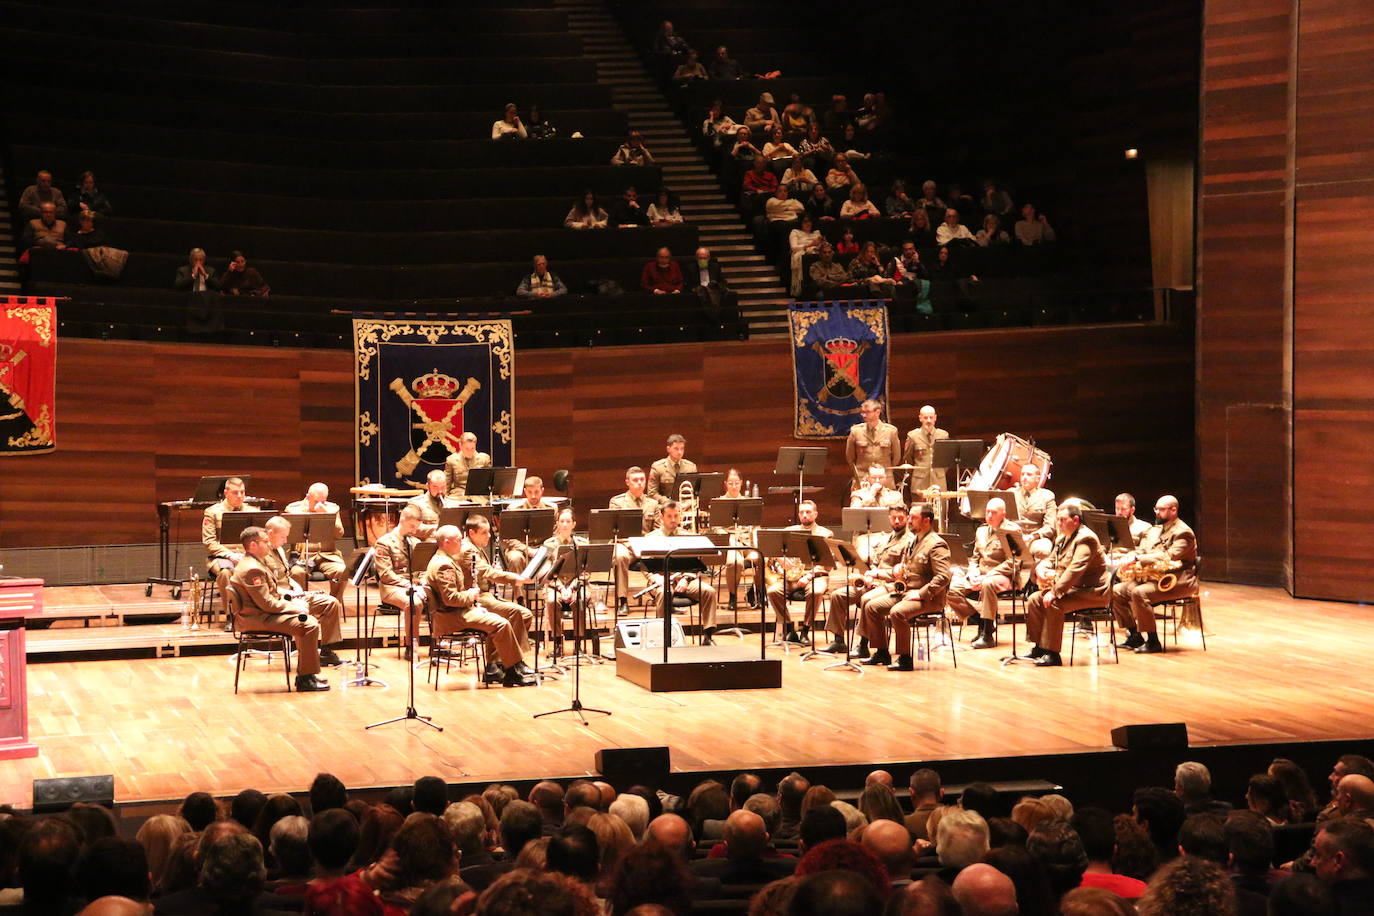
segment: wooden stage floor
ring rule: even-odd
[[[1281,590],[1209,584],[1204,593],[1208,651],[1202,651],[1197,632],[1183,634],[1181,650],[1149,658],[1123,653],[1120,664],[1094,663],[1088,642],[1078,642],[1078,666],[1053,669],[998,665],[999,651],[960,649],[957,671],[942,652],[930,668],[912,673],[822,671],[825,660],[785,658],[782,689],[652,694],[616,677],[613,663],[583,668],[582,702],[614,711],[584,724],[572,713],[535,720],[532,714],[569,705],[568,679],[524,689],[477,689],[471,669],[445,677],[441,692],[417,684],[417,709],[445,727],[441,734],[412,721],[364,731],[365,725],[406,711],[405,665],[392,650],[374,651],[374,673],[391,686],[339,689],[339,669],[326,673],[336,688],[324,694],[285,693],[279,663],[252,662],[237,696],[232,693],[233,662],[224,655],[154,659],[50,662],[30,665],[31,730],[41,756],[0,764],[0,801],[29,806],[32,778],[113,773],[119,802],[167,800],[198,789],[228,795],[250,786],[266,791],[305,789],[318,771],[331,771],[352,788],[407,784],[421,774],[439,774],[451,782],[587,775],[598,747],[669,745],[675,770],[848,764],[1085,751],[1110,746],[1109,728],[1127,722],[1187,721],[1193,745],[1374,736],[1366,669],[1374,651],[1374,618],[1366,606],[1292,599]]]

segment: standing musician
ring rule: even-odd
[[[886,467],[876,464],[870,466],[862,484],[851,492],[849,503],[850,508],[878,508],[905,507],[900,490],[887,487],[885,483],[888,478],[888,471]]]
[[[1135,498],[1130,492],[1123,492],[1115,497],[1114,506],[1116,515],[1123,518],[1128,519],[1129,529],[1134,546],[1138,546],[1146,532],[1152,527],[1147,521],[1137,518],[1135,514],[1137,503]]]
[[[625,480],[627,491],[609,499],[608,508],[615,509],[639,508],[643,514],[641,534],[647,534],[656,527],[660,506],[659,502],[645,493],[646,477],[644,470],[636,465],[627,469]],[[619,612],[623,613],[628,607],[628,571],[635,557],[625,544],[616,544],[613,560],[614,578]],[[621,533],[626,537],[634,535],[630,533]]]
[[[1027,638],[1037,646],[1029,653],[1037,667],[1060,666],[1065,615],[1076,610],[1101,607],[1107,602],[1107,574],[1105,557],[1099,540],[1092,530],[1082,524],[1080,504],[1070,501],[1058,507],[1055,518],[1058,535],[1050,555],[1037,567],[1037,577],[1051,580],[1027,601]]]
[[[826,651],[839,654],[847,652],[846,639],[850,607],[862,607],[865,599],[881,597],[889,591],[888,584],[895,581],[896,569],[912,537],[908,527],[908,513],[905,505],[896,505],[889,509],[890,530],[874,532],[868,536],[856,535],[855,540],[859,555],[870,566],[866,574],[852,574],[844,586],[830,594],[826,629],[834,636],[833,641]],[[868,640],[861,637],[856,656],[860,658],[869,658]]]
[[[1056,506],[1055,495],[1052,491],[1040,486],[1041,476],[1039,468],[1031,463],[1022,468],[1019,484],[1014,491],[1019,523],[1031,557],[1038,560],[1048,556],[1053,546]]]
[[[417,621],[426,606],[428,594],[423,582],[424,572],[410,568],[410,556],[420,539],[418,535],[422,524],[422,512],[416,505],[405,505],[400,512],[397,526],[377,539],[374,545],[373,567],[378,579],[380,601],[406,615],[407,646],[418,633]]]
[[[783,622],[783,641],[800,644],[808,639],[816,614],[826,599],[829,587],[828,572],[824,567],[818,566],[808,571],[803,568],[801,559],[793,557],[770,558],[766,592],[767,600],[777,619]],[[828,538],[833,536],[831,530],[817,523],[817,505],[810,499],[798,503],[798,524],[789,526],[784,530],[805,532],[810,535]],[[788,599],[805,595],[804,622],[799,632],[793,624],[788,607]],[[784,594],[784,580],[790,593]]]
[[[428,472],[425,492],[409,499],[406,504],[415,507],[421,514],[421,524],[418,530],[418,536],[425,541],[430,539],[439,525],[441,509],[455,505],[455,501],[445,497],[446,485],[445,471],[437,469]]]
[[[515,538],[505,538],[501,543],[506,568],[513,572],[522,572],[537,549]],[[538,509],[545,508],[556,509],[559,505],[552,500],[545,498],[542,480],[539,476],[530,476],[525,479],[523,490],[523,501],[507,508],[520,509]]]
[[[711,645],[716,628],[717,593],[714,587],[697,575],[690,573],[672,573],[670,587],[673,594],[686,596],[698,602],[700,609],[700,619],[702,630],[701,645]],[[662,505],[660,524],[649,536],[667,538],[682,536],[683,532],[679,528],[681,516],[679,504],[673,500]],[[660,597],[663,586],[663,576],[659,574],[649,574],[650,591]]]
[[[545,601],[547,628],[554,645],[554,656],[561,655],[563,634],[562,615],[566,613],[574,618],[574,627],[585,627],[585,619],[579,619],[580,584],[585,589],[586,575],[578,577],[575,547],[588,544],[587,539],[574,535],[575,519],[572,508],[564,508],[557,515],[554,533],[543,542],[551,563],[563,562],[557,572],[546,579]]]
[[[1016,527],[1005,523],[1005,503],[1000,497],[987,500],[985,508],[985,523],[976,530],[974,550],[968,570],[955,569],[948,597],[948,606],[964,622],[974,622],[980,631],[971,646],[976,649],[991,648],[997,645],[997,622],[998,594],[1012,589],[1021,561],[1022,550],[1016,541],[1020,533]],[[978,596],[980,610],[975,610],[969,599]]]
[[[678,499],[677,479],[680,474],[695,473],[698,469],[695,463],[684,458],[686,438],[679,434],[671,434],[666,441],[666,457],[652,463],[647,478],[647,494],[661,504]]]
[[[245,554],[233,571],[229,583],[243,599],[238,625],[245,630],[287,633],[295,639],[298,653],[298,668],[295,683],[297,692],[313,692],[329,690],[329,684],[318,676],[322,665],[336,666],[342,663],[330,646],[342,640],[339,623],[341,607],[336,599],[322,595],[298,595],[286,600],[279,592],[279,583],[267,563],[266,556],[272,549],[267,532],[262,527],[250,526],[244,530],[241,541]]]
[[[936,426],[937,414],[933,406],[927,405],[920,408],[918,415],[918,426],[907,433],[902,459],[903,463],[913,465],[916,469],[910,472],[909,481],[911,493],[938,485],[943,489],[947,484],[946,468],[936,469],[932,467],[935,441],[949,439],[949,432]]]
[[[460,451],[448,456],[442,473],[444,477],[447,495],[456,500],[466,498],[466,487],[469,469],[492,467],[492,460],[489,454],[477,451],[477,436],[469,431],[462,434],[460,438]]]
[[[735,609],[737,605],[737,591],[746,567],[757,567],[759,556],[756,550],[743,551],[733,550],[727,552],[723,573],[727,591],[729,609]],[[757,548],[757,527],[750,525],[732,526],[715,526],[712,531],[731,534],[731,546]],[[737,468],[729,468],[724,479],[724,491],[719,499],[742,499],[747,497],[743,490],[743,479]]]
[[[483,676],[486,683],[500,683],[508,688],[533,685],[532,674],[524,663],[523,656],[528,647],[528,630],[533,621],[532,612],[517,604],[497,599],[490,591],[492,582],[512,574],[496,572],[485,559],[482,551],[490,541],[490,524],[484,516],[470,515],[463,524],[468,536],[465,541],[456,526],[443,525],[434,533],[439,546],[425,573],[431,600],[431,634],[434,639],[465,629],[476,629],[488,634],[489,646],[494,648],[499,663],[488,654],[488,664]]]
[[[341,602],[347,582],[347,567],[337,548],[330,552],[321,552],[319,543],[310,542],[292,545],[293,552],[297,554],[297,560],[306,570],[315,569],[325,575],[330,584],[330,595]],[[324,514],[335,513],[335,538],[344,537],[344,527],[341,519],[339,506],[328,500],[329,491],[327,485],[321,482],[310,484],[305,498],[288,504],[284,511],[289,514],[319,513]]]
[[[851,490],[862,484],[866,470],[873,465],[880,465],[885,468],[900,464],[902,441],[898,428],[881,420],[882,405],[877,401],[871,399],[863,401],[859,409],[864,422],[851,426],[845,446],[846,461],[852,469]],[[892,484],[891,477],[884,477],[888,485]]]
[[[229,620],[229,607],[225,588],[236,565],[245,555],[241,552],[219,542],[222,529],[222,517],[225,511],[243,511],[247,488],[240,477],[230,477],[225,481],[222,501],[205,508],[202,523],[202,539],[207,551],[207,572],[221,594],[227,629],[231,627]]]
[[[886,665],[891,671],[913,671],[914,667],[911,651],[912,630],[911,619],[920,615],[938,612],[944,610],[950,578],[950,550],[943,538],[934,530],[935,510],[930,503],[912,504],[909,516],[909,528],[912,536],[903,553],[893,586],[875,590],[864,596],[860,634],[878,649],[863,664],[870,666]],[[887,621],[892,627],[897,658],[894,663],[887,647]]]
[[[1160,590],[1160,581],[1149,579],[1138,581],[1120,580],[1112,589],[1111,607],[1119,626],[1127,629],[1127,638],[1120,644],[1120,648],[1129,648],[1140,654],[1153,654],[1165,651],[1157,636],[1157,626],[1152,604],[1196,595],[1199,587],[1196,573],[1197,551],[1195,532],[1178,518],[1179,502],[1174,496],[1164,495],[1157,500],[1155,508],[1157,523],[1146,531],[1137,550],[1123,558],[1118,567],[1120,571],[1132,570],[1147,564],[1163,564],[1171,560],[1180,565],[1171,571],[1177,582],[1167,591]]]

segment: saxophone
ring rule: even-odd
[[[1177,584],[1177,572],[1182,566],[1181,561],[1170,559],[1162,559],[1139,558],[1132,566],[1119,570],[1118,577],[1121,581],[1144,582],[1154,581],[1160,591],[1171,591]]]

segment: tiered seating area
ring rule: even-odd
[[[686,259],[698,242],[694,226],[585,233],[563,229],[563,216],[587,188],[609,203],[632,183],[647,197],[662,183],[658,168],[608,165],[628,126],[563,13],[546,0],[531,0],[514,10],[492,1],[439,10],[420,4],[382,9],[287,9],[262,5],[156,2],[118,10],[77,0],[46,4],[7,0],[11,53],[0,66],[12,88],[5,101],[11,201],[44,168],[68,197],[84,169],[93,169],[115,210],[101,225],[114,246],[131,252],[118,281],[94,279],[76,253],[41,251],[26,265],[29,292],[73,297],[63,311],[64,334],[344,345],[349,310],[513,314],[521,346],[715,339],[743,336],[732,315],[710,315],[689,295],[669,306],[638,291],[640,270],[661,244]],[[173,277],[193,246],[207,250],[209,263],[222,272],[231,250],[242,250],[271,287],[270,300],[219,303],[223,317],[187,329],[188,297],[173,290]],[[488,138],[506,102],[517,102],[523,117],[534,104],[558,131],[553,139],[496,142]],[[511,298],[534,253],[546,254],[571,295],[536,303]],[[613,298],[594,292],[604,280],[629,291]]]

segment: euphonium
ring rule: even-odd
[[[1140,558],[1131,566],[1120,570],[1118,576],[1121,580],[1139,582],[1154,581],[1161,592],[1170,591],[1177,585],[1176,571],[1182,567],[1181,561],[1170,559],[1158,560],[1146,558]]]

